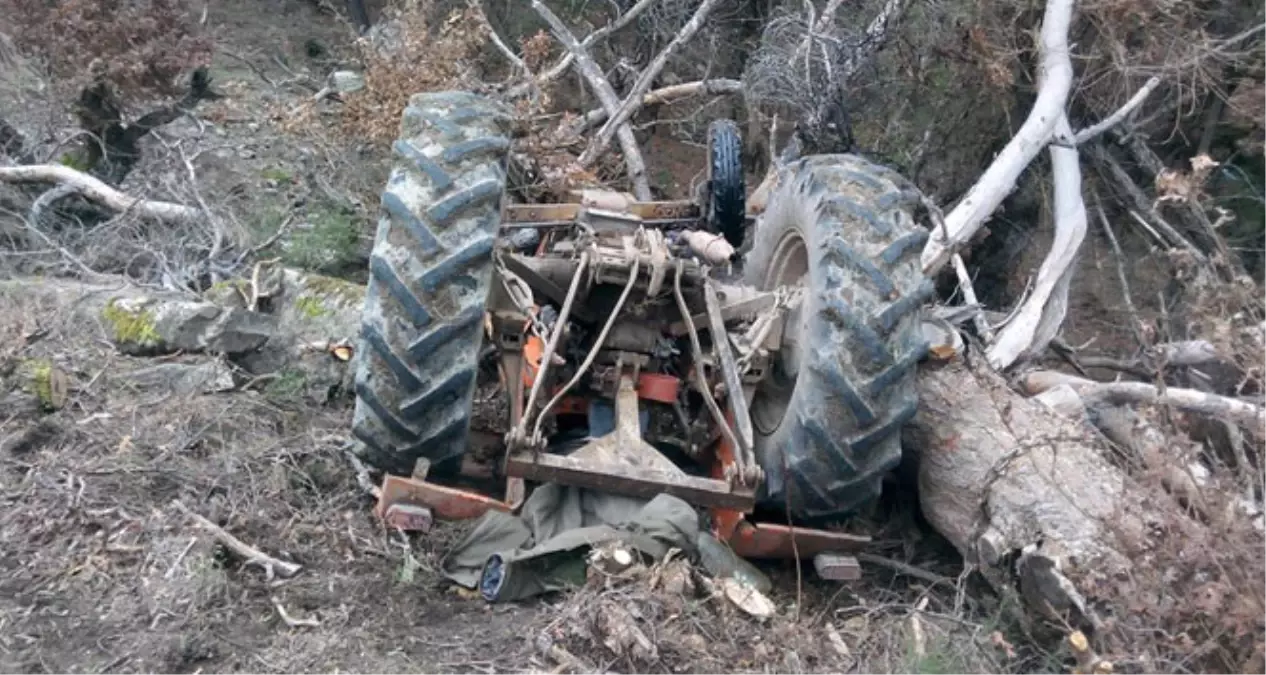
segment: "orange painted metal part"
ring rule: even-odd
[[[638,380],[637,389],[639,398],[669,404],[675,403],[678,399],[681,381],[674,376],[656,373],[641,373]]]
[[[523,381],[526,388],[530,389],[539,371],[541,359],[546,345],[542,339],[534,335],[530,335],[524,340],[522,353],[523,357]]]
[[[727,540],[732,550],[742,558],[771,559],[808,559],[820,553],[851,553],[864,549],[871,540],[866,536],[768,523],[754,523],[744,520],[738,524],[731,537]]]
[[[682,380],[674,376],[657,373],[640,373],[637,385],[639,398],[667,404],[672,404],[677,401]],[[530,389],[539,370],[545,346],[544,340],[534,335],[528,335],[524,341],[523,350],[523,381],[526,389]],[[569,396],[563,398],[555,408],[554,412],[566,414],[571,413],[586,414],[588,402],[583,396]]]
[[[809,558],[820,553],[849,553],[864,548],[871,539],[865,536],[776,524],[749,522],[744,511],[717,508],[710,511],[713,534],[723,542],[727,542],[739,557],[774,559]],[[436,517],[446,520],[463,520],[481,517],[490,510],[512,512],[523,502],[525,485],[521,479],[508,479],[506,502],[473,491],[453,488],[407,477],[389,475],[384,478],[381,495],[375,510],[377,516],[383,519],[394,504],[407,504],[430,507]],[[669,404],[677,402],[681,382],[680,378],[656,373],[641,373],[637,385],[639,398]],[[545,343],[539,337],[529,334],[524,341],[522,375],[525,388],[530,388],[539,369]],[[723,435],[714,445],[711,477],[721,479],[735,460],[734,449]],[[589,400],[580,396],[566,396],[561,399],[555,409],[556,413],[587,413]],[[523,402],[517,403],[515,418],[521,414]],[[727,411],[726,422],[732,424],[732,414]]]
[[[871,541],[868,536],[768,523],[752,523],[743,512],[730,509],[712,509],[711,514],[713,534],[720,540],[728,543],[736,554],[744,558],[787,559],[811,557],[819,553],[831,552],[846,553],[862,549]],[[711,473],[714,478],[723,478],[727,467],[733,464],[735,457],[734,448],[723,435],[714,446],[714,460]],[[732,423],[732,413],[726,412],[726,423]]]
[[[480,517],[490,510],[509,512],[513,509],[511,505],[491,497],[472,491],[448,487],[403,476],[386,475],[381,486],[381,493],[375,511],[377,517],[384,518],[392,505],[407,504],[430,507],[436,517],[447,520],[466,520]]]

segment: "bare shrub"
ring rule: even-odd
[[[90,70],[102,70],[111,82],[125,92],[140,94],[174,94],[182,89],[181,75],[194,68],[209,63],[213,42],[201,30],[189,0],[63,0],[51,3],[44,0],[0,0],[0,14],[10,19],[17,48],[43,60],[52,74],[68,87],[84,86]],[[96,69],[89,68],[96,61]]]
[[[398,39],[376,41],[371,37],[361,39],[358,44],[364,68],[365,89],[348,96],[342,112],[342,122],[345,132],[351,136],[365,138],[381,144],[389,144],[398,134],[400,115],[413,94],[434,90],[471,88],[476,84],[469,72],[471,59],[483,45],[485,38],[482,27],[487,24],[473,15],[477,8],[467,8],[455,11],[437,28],[430,26],[431,2],[407,2],[396,10],[391,30],[398,31]]]
[[[1157,488],[1156,521],[1147,540],[1122,548],[1135,562],[1133,572],[1125,579],[1106,579],[1102,582],[1115,602],[1101,632],[1105,645],[1128,672],[1263,672],[1266,628],[1263,577],[1265,539],[1261,531],[1236,511],[1236,494],[1207,488],[1199,497],[1208,516],[1199,524],[1175,507],[1171,497],[1161,494],[1159,475],[1154,477]]]

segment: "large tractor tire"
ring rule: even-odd
[[[416,94],[403,114],[400,137],[393,145],[396,162],[381,198],[381,213],[370,263],[370,274],[356,367],[353,431],[364,461],[384,471],[408,475],[422,458],[438,471],[453,467],[466,448],[483,336],[483,317],[492,279],[494,241],[498,231],[506,177],[509,113],[491,100],[464,92]]]
[[[847,515],[880,495],[882,477],[901,460],[900,430],[916,413],[915,369],[929,348],[920,328],[919,309],[933,294],[933,284],[922,275],[919,256],[929,233],[912,219],[919,193],[897,173],[849,154],[806,157],[781,169],[778,184],[755,231],[753,245],[743,270],[747,283],[765,290],[803,283],[806,290],[801,305],[788,316],[783,344],[773,361],[771,377],[754,394],[751,406],[757,458],[767,476],[762,496],[763,505],[781,511],[788,507],[799,519],[820,520]]]

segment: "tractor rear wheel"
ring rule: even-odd
[[[390,473],[409,475],[420,458],[441,471],[454,465],[466,449],[483,336],[483,317],[493,275],[493,248],[499,225],[506,176],[509,112],[489,99],[463,92],[415,94],[403,115],[401,137],[392,145],[396,162],[381,198],[381,213],[373,249],[356,366],[353,436],[360,442],[358,451],[367,463]]]
[[[767,475],[762,502],[780,511],[788,507],[799,519],[816,520],[844,516],[878,496],[884,474],[896,467],[901,458],[900,430],[916,413],[915,368],[927,351],[918,316],[921,305],[933,295],[933,285],[922,275],[919,255],[928,234],[911,216],[919,198],[914,186],[894,172],[852,155],[824,155],[805,158],[782,168],[778,184],[758,225],[744,271],[746,282],[762,290],[804,284],[803,301],[787,318],[782,347],[775,357],[770,378],[753,395],[751,409],[757,459]]]

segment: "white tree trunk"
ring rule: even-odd
[[[1039,270],[1032,292],[1013,319],[999,333],[988,353],[989,362],[996,369],[1006,369],[1022,357],[1035,355],[1044,350],[1057,333],[1066,315],[1069,289],[1078,251],[1087,232],[1087,216],[1082,194],[1082,184],[1078,153],[1073,142],[1073,134],[1065,115],[1061,114],[1056,126],[1056,141],[1050,145],[1054,190],[1054,220],[1055,235],[1052,247]]]
[[[951,250],[965,243],[975,234],[1012,190],[1021,174],[1050,140],[1060,119],[1064,114],[1073,79],[1073,73],[1068,43],[1068,32],[1074,10],[1075,0],[1048,0],[1040,33],[1040,50],[1041,58],[1038,95],[1033,108],[1023,125],[986,171],[945,219],[946,232],[935,230],[922,253],[922,263],[925,273],[935,274],[948,262]]]
[[[133,212],[145,218],[163,222],[187,223],[199,221],[203,216],[198,209],[174,203],[139,199],[121,192],[92,176],[67,166],[57,165],[27,165],[12,167],[0,167],[0,181],[16,183],[55,183],[66,187],[90,200],[117,212]]]

